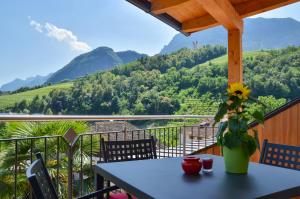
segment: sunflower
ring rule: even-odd
[[[245,86],[241,83],[240,83],[236,82],[238,83],[233,83],[229,84],[229,86],[227,90],[228,94],[232,96],[235,96],[242,100],[247,100],[251,91]]]

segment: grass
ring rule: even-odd
[[[228,60],[228,55],[224,55],[224,56],[219,57],[208,61],[202,64],[198,65],[198,66],[202,67],[206,67],[209,66],[209,63],[217,65],[220,65],[227,64]],[[269,52],[263,51],[251,51],[247,52],[243,52],[243,58],[254,57],[258,56],[259,55],[264,55],[268,53]],[[195,66],[194,68],[196,68]]]
[[[20,102],[25,99],[26,100],[30,101],[37,95],[41,96],[46,95],[55,89],[69,89],[73,84],[72,82],[68,82],[68,83],[55,84],[55,85],[48,86],[36,89],[18,93],[15,94],[5,95],[0,96],[0,110],[6,108],[11,107],[16,103]]]

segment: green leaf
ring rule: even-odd
[[[248,128],[248,124],[247,120],[243,119],[242,118],[239,122],[239,131],[242,132],[247,132]]]
[[[256,129],[252,129],[254,133],[254,136],[258,150],[260,151],[260,144],[258,136],[258,131]]]
[[[249,136],[248,143],[247,142],[249,155],[250,156],[255,152],[257,148],[257,144],[256,143],[255,138],[251,137],[253,136],[247,135]]]
[[[224,136],[224,142],[223,144],[229,148],[233,148],[236,147],[241,146],[242,142],[241,138],[243,137],[236,135],[231,132],[227,132]]]
[[[226,102],[222,102],[222,104],[221,102],[218,108],[218,110],[214,118],[214,122],[215,121],[213,125],[214,127],[215,125],[215,124],[219,122],[224,116],[227,112],[227,106]]]
[[[217,133],[216,134],[216,138],[218,138],[223,137],[223,133],[224,133],[228,126],[228,121],[224,122],[221,122],[218,127]]]
[[[264,124],[264,116],[263,112],[256,110],[252,115],[258,122],[262,124],[263,122]]]
[[[231,117],[228,122],[228,125],[229,131],[236,135],[239,133],[239,121],[237,117]]]

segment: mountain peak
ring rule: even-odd
[[[32,87],[36,86],[43,85],[52,74],[51,74],[44,76],[38,75],[31,77],[25,78],[24,80],[19,78],[17,78],[12,81],[2,85],[0,89],[2,91],[14,91],[22,87]]]
[[[292,18],[264,18],[260,17],[258,18],[249,18],[245,19],[245,26],[243,38],[243,49],[246,51],[251,51],[265,49],[271,49],[282,48],[286,47],[290,45],[300,45],[300,22]],[[182,34],[178,34],[174,36],[170,43],[164,46],[160,53],[163,54],[167,54],[177,50],[184,47],[188,48],[192,48],[197,47],[192,42],[196,42],[200,45],[205,45],[209,44],[214,45],[218,44],[219,45],[227,46],[227,32],[223,27],[219,26],[214,28],[209,29],[195,33],[188,37],[186,37]]]
[[[101,46],[89,52],[80,55],[74,58],[71,62],[55,73],[49,78],[47,82],[52,83],[56,83],[65,80],[71,80],[93,73],[101,71],[109,70],[119,65],[127,63],[135,60],[143,56],[147,56],[145,54],[141,54],[134,51],[128,51],[116,52],[111,48],[105,46]]]

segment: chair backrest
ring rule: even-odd
[[[300,170],[300,147],[296,146],[283,145],[279,144],[270,143],[265,139],[263,143],[263,145],[260,158],[260,163],[276,166],[292,169],[296,170]]]
[[[26,175],[29,182],[32,188],[35,197],[39,199],[58,199],[58,196],[52,183],[51,180],[50,176],[45,166],[44,162],[40,153],[36,153],[37,158],[29,167],[26,172]]]
[[[105,141],[102,137],[101,142],[101,148],[100,155],[101,153],[104,159],[104,162],[114,162],[127,161],[136,160],[151,159],[155,159],[157,158],[156,151],[156,147],[154,139],[152,135],[150,139],[145,139],[126,141]]]

